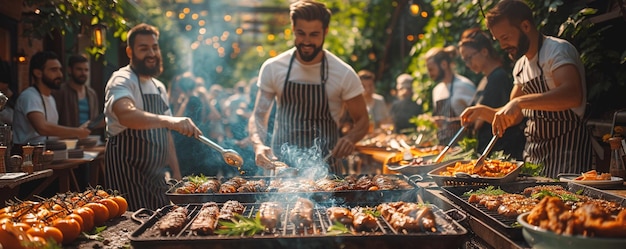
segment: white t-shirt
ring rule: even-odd
[[[163,83],[154,78],[143,82],[141,82],[141,89],[139,88],[138,77],[130,68],[130,66],[125,66],[114,72],[107,83],[105,90],[104,112],[106,116],[107,129],[107,133],[112,136],[117,135],[128,127],[121,125],[118,118],[113,111],[113,106],[116,101],[122,98],[128,98],[134,101],[136,107],[141,110],[144,109],[143,105],[142,94],[160,94],[165,104],[168,103],[167,91]],[[171,115],[171,109],[168,109],[164,115]]]
[[[46,96],[42,95],[33,87],[29,87],[23,91],[18,98],[15,106],[13,120],[13,144],[25,144],[30,143],[31,145],[35,145],[39,143],[45,143],[46,136],[42,136],[37,132],[28,119],[27,115],[32,112],[39,112],[43,114],[48,122],[58,124],[58,112],[56,108],[56,103],[52,95]]]
[[[328,79],[326,83],[326,89],[331,115],[338,125],[342,112],[343,102],[353,98],[362,94],[364,90],[357,74],[350,66],[328,51],[324,50],[325,55],[328,63]],[[267,92],[276,94],[277,109],[281,107],[280,102],[288,69],[292,54],[295,52],[295,47],[284,52],[273,58],[266,60],[261,67],[257,84],[259,88]],[[303,65],[294,59],[289,78],[290,81],[309,84],[321,84],[320,68],[322,63],[310,65]]]
[[[454,75],[452,100],[451,99],[452,106],[454,113],[458,116],[471,104],[476,91],[476,86],[467,78],[461,75],[456,74]],[[448,99],[450,95],[450,86],[444,83],[445,82],[441,82],[436,85],[432,91],[433,105],[434,108],[437,108],[437,102],[441,100]]]
[[[553,71],[562,66],[568,64],[574,64],[577,68],[581,79],[583,98],[580,106],[570,109],[581,117],[584,115],[586,104],[586,88],[585,71],[578,52],[574,46],[565,40],[556,37],[546,36],[541,47],[539,57],[541,66],[550,91],[555,88]],[[514,84],[522,84],[540,76],[541,71],[537,65],[537,54],[530,60],[524,55],[517,61],[513,70]]]

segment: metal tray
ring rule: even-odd
[[[242,203],[253,203],[265,201],[269,201],[290,202],[295,200],[299,197],[306,197],[321,203],[351,203],[360,202],[403,201],[412,202],[417,201],[417,195],[419,187],[408,177],[401,174],[383,174],[383,176],[392,177],[399,181],[407,183],[411,187],[406,189],[382,190],[369,191],[363,190],[329,191],[299,192],[257,192],[235,193],[208,193],[180,194],[175,192],[176,188],[182,186],[185,182],[179,182],[172,186],[166,193],[171,202],[176,204],[201,203],[212,201],[218,203],[223,203],[229,200],[236,200]],[[248,180],[257,180],[264,179],[268,185],[273,181],[287,179],[283,177],[241,177]],[[223,183],[228,179],[220,179]],[[340,176],[341,179],[347,176]]]
[[[486,186],[442,186],[443,194],[470,214],[506,236],[514,240],[523,240],[522,231],[521,226],[517,226],[517,216],[507,216],[498,214],[497,211],[492,211],[487,209],[483,206],[479,206],[468,202],[468,198],[462,195],[471,190],[477,190]],[[509,193],[521,193],[525,188],[543,185],[556,185],[561,186],[571,192],[599,199],[616,202],[622,206],[626,207],[626,198],[615,195],[587,186],[574,183],[556,182],[535,182],[525,181],[527,182],[506,183],[492,186],[501,189]]]
[[[332,224],[325,212],[327,207],[317,204],[314,211],[314,223],[306,229],[300,229],[284,218],[291,208],[293,203],[284,203],[285,210],[279,226],[276,231],[248,236],[234,236],[212,235],[201,236],[193,234],[188,227],[197,214],[202,204],[191,204],[185,205],[189,214],[185,227],[180,233],[170,236],[161,236],[155,228],[159,219],[169,212],[173,207],[173,205],[166,206],[156,211],[147,219],[139,220],[142,224],[129,237],[133,248],[138,249],[146,248],[152,249],[175,248],[179,249],[196,248],[287,248],[369,248],[415,248],[416,244],[423,248],[459,248],[466,237],[468,231],[444,212],[435,206],[432,205],[436,218],[438,232],[405,233],[395,230],[382,217],[378,217],[378,226],[375,231],[335,235],[327,235],[326,231]],[[253,218],[260,204],[244,204],[245,208],[243,216]],[[132,215],[134,216],[146,210],[139,210]]]
[[[464,186],[471,185],[486,186],[490,185],[506,183],[515,181],[517,178],[524,162],[520,161],[517,162],[517,168],[510,172],[506,175],[502,177],[466,177],[444,176],[440,175],[441,172],[446,171],[446,168],[452,166],[458,162],[465,163],[469,163],[471,160],[463,160],[459,161],[449,162],[442,166],[429,172],[427,175],[433,179],[438,186]]]

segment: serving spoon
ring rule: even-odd
[[[239,153],[231,149],[225,149],[206,137],[202,135],[198,136],[198,140],[212,148],[221,153],[223,159],[227,164],[231,166],[236,167],[241,171],[241,169],[240,169],[243,164],[243,159]]]

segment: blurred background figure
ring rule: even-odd
[[[410,133],[415,132],[416,125],[410,122],[410,119],[423,113],[423,109],[422,105],[413,99],[413,84],[414,78],[408,74],[404,73],[396,77],[397,100],[392,103],[390,110],[390,112],[393,128],[397,133]]]
[[[459,44],[459,51],[461,56],[466,64],[471,70],[484,76],[478,84],[476,93],[472,102],[472,106],[477,105],[481,105],[496,108],[503,106],[508,102],[513,85],[513,81],[510,70],[503,67],[502,59],[493,46],[491,37],[479,28],[473,28],[465,31]],[[496,142],[492,151],[503,151],[507,154],[516,159],[522,159],[522,155],[525,143],[525,138],[523,132],[523,127],[526,122],[521,123],[506,130],[504,136]],[[492,131],[491,120],[478,119],[474,123],[470,125],[478,142],[477,151],[482,153],[492,137]]]
[[[438,127],[437,138],[440,144],[448,144],[454,135],[457,133],[461,126],[459,116],[471,103],[476,91],[476,88],[473,82],[467,78],[454,72],[453,69],[453,61],[457,54],[457,49],[453,46],[449,46],[444,48],[438,47],[431,48],[426,54],[426,64],[429,77],[438,84],[432,89],[433,107],[432,115]]]
[[[374,73],[368,70],[361,70],[357,73],[361,81],[361,83],[364,89],[363,96],[365,100],[366,105],[370,121],[370,125],[369,132],[370,133],[375,129],[380,127],[381,123],[389,121],[389,111],[386,104],[383,96],[376,93],[375,83],[376,77]]]
[[[6,124],[11,126],[13,122],[13,112],[17,96],[13,96],[13,92],[10,88],[10,83],[12,82],[11,69],[10,64],[6,61],[0,59],[0,92],[5,95],[8,99],[8,101],[5,106],[4,109],[0,110],[0,125]]]

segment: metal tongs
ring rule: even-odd
[[[465,129],[465,126],[462,126],[450,141],[447,145],[439,154],[435,159],[434,161],[435,163],[439,163],[443,160],[444,156],[449,150],[452,146],[458,139]]]
[[[493,135],[493,136],[489,143],[481,155],[477,160],[473,168],[473,172],[477,172],[481,169],[484,164],[486,158],[494,146],[496,142],[498,139],[498,135]]]
[[[231,149],[225,149],[220,146],[206,137],[202,135],[198,136],[198,140],[214,149],[222,154],[222,156],[224,160],[228,165],[240,168],[243,164],[243,159],[239,153]]]

